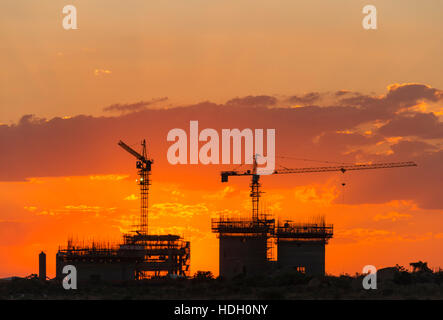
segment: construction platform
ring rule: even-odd
[[[333,235],[333,224],[325,224],[324,220],[317,223],[298,223],[288,220],[287,220],[282,223],[278,223],[276,228],[275,235],[277,242],[313,242],[317,241],[324,244],[327,244],[329,239],[331,239]]]
[[[173,277],[189,277],[190,267],[190,243],[183,240],[179,235],[124,235],[124,244],[114,245],[106,243],[76,244],[70,239],[67,246],[59,249],[56,258],[56,278],[61,279],[65,276],[62,272],[64,265],[74,265],[77,270],[77,281],[103,280],[108,281],[126,281],[168,276]]]
[[[275,225],[275,219],[270,219],[267,215],[258,220],[254,220],[243,218],[229,218],[223,217],[216,219],[212,219],[212,232],[217,233],[219,238],[226,237],[261,237],[265,235],[272,234],[274,233]]]

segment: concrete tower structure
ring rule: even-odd
[[[287,221],[277,226],[275,234],[277,246],[277,263],[279,268],[286,269],[290,269],[310,275],[325,275],[325,246],[333,235],[333,225],[325,225],[324,218],[317,223],[296,223]]]
[[[262,219],[258,220],[242,219],[227,219],[221,218],[212,220],[212,230],[218,234],[219,242],[219,270],[220,276],[228,279],[240,274],[247,275],[255,275],[264,274],[270,270],[269,255],[269,240],[274,230],[274,219]]]
[[[46,279],[46,254],[42,251],[39,255],[39,279],[45,281]]]

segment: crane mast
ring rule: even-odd
[[[343,173],[347,171],[360,170],[407,167],[416,166],[418,165],[413,162],[393,162],[389,163],[359,164],[351,165],[316,167],[297,168],[276,170],[271,174],[281,174],[325,172],[330,172],[339,171]],[[260,176],[257,172],[257,166],[256,155],[254,158],[252,172],[251,170],[239,171],[221,171],[221,183],[228,182],[229,176],[252,176],[250,186],[251,190],[250,195],[252,202],[252,221],[259,221],[259,200],[262,192],[260,191],[261,185],[260,180]]]
[[[148,159],[147,155],[146,144],[146,140],[143,140],[141,144],[142,146],[142,150],[141,154],[134,150],[122,141],[118,141],[118,145],[131,154],[137,159],[136,164],[137,172],[139,176],[138,183],[140,187],[140,202],[141,200],[139,226],[137,232],[142,235],[148,235],[148,197],[150,181],[151,166],[153,162],[153,159]]]
[[[255,154],[253,162],[253,169],[252,178],[250,186],[251,190],[250,196],[252,200],[252,217],[254,221],[257,221],[259,217],[259,202],[260,196],[262,192],[260,191],[261,185],[259,181],[260,175],[257,174],[257,163],[256,158],[257,156]]]

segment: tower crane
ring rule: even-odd
[[[325,172],[339,171],[343,173],[347,171],[358,170],[376,169],[406,167],[417,166],[417,164],[413,162],[392,162],[390,163],[358,164],[352,165],[331,166],[321,167],[292,168],[292,169],[287,168],[276,170],[270,174],[281,174]],[[231,176],[252,176],[250,187],[251,189],[250,196],[252,200],[252,217],[253,221],[259,221],[259,201],[261,193],[260,189],[261,185],[260,181],[260,176],[257,172],[257,166],[256,155],[254,158],[252,170],[238,171],[221,171],[221,183],[228,182],[228,178]]]
[[[142,146],[142,150],[141,154],[136,151],[120,140],[117,144],[137,159],[136,163],[136,167],[138,171],[139,178],[138,183],[140,186],[140,194],[141,204],[140,221],[139,230],[137,230],[137,233],[143,235],[148,235],[148,194],[150,182],[149,178],[151,170],[151,165],[153,164],[153,160],[147,157],[146,144],[146,140],[143,140],[141,144]]]

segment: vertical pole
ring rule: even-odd
[[[251,191],[250,195],[252,200],[252,219],[253,221],[257,221],[259,217],[259,206],[260,190],[259,175],[254,174],[252,177],[252,181],[250,187],[251,187]]]
[[[251,186],[251,191],[250,196],[252,200],[252,220],[254,221],[258,221],[259,211],[260,184],[259,181],[260,176],[256,174],[257,172],[257,155],[254,155],[253,164],[253,168],[252,173],[253,173],[250,188]]]
[[[142,145],[143,149],[142,151],[142,155],[146,162],[143,162],[140,168],[138,173],[140,177],[140,182],[139,180],[140,188],[141,209],[140,218],[140,232],[144,235],[148,235],[148,196],[150,181],[149,177],[151,169],[151,161],[147,159],[146,142],[147,141],[143,140]]]
[[[140,176],[140,183],[141,205],[140,226],[140,230],[142,234],[147,234],[148,232],[148,194],[150,181],[149,180],[149,174],[148,170],[144,167],[140,170],[139,174]]]
[[[46,254],[42,251],[39,255],[39,279],[43,281],[47,280],[46,279]]]

